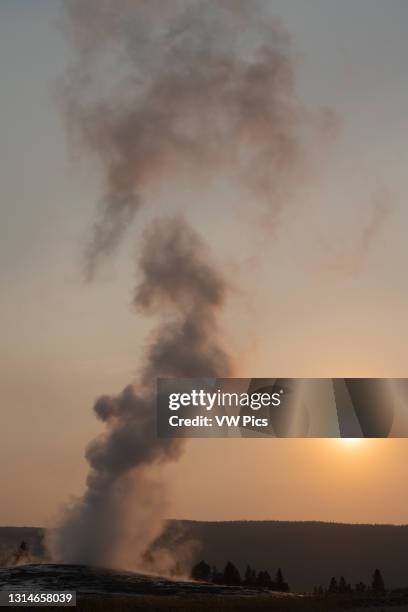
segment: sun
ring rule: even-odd
[[[363,443],[364,439],[365,438],[339,438],[339,442],[344,446],[352,448],[359,446]]]

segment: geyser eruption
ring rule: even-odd
[[[57,534],[56,553],[60,560],[73,563],[84,563],[113,566],[130,562],[125,553],[130,547],[133,566],[137,567],[150,542],[158,533],[163,516],[163,491],[158,482],[150,482],[151,467],[177,458],[182,450],[182,439],[157,439],[155,417],[155,386],[157,377],[184,377],[229,375],[230,369],[228,357],[219,344],[216,318],[225,296],[225,285],[221,277],[207,262],[207,255],[199,237],[181,217],[175,219],[156,221],[145,234],[140,261],[141,279],[134,298],[135,306],[145,314],[157,313],[162,319],[147,348],[145,360],[137,382],[127,387],[117,396],[102,396],[96,401],[94,409],[97,416],[105,425],[105,432],[89,444],[86,455],[90,467],[85,494],[67,510],[62,525]],[[134,496],[136,503],[129,503]]]
[[[171,190],[178,180],[208,184],[215,177],[222,177],[240,189],[242,198],[266,218],[270,227],[277,224],[293,193],[308,173],[303,140],[309,129],[322,126],[322,116],[315,122],[296,96],[292,45],[285,30],[270,14],[268,3],[263,1],[215,0],[65,0],[65,26],[75,51],[74,61],[61,85],[61,97],[70,133],[100,160],[104,174],[104,193],[86,257],[86,277],[92,278],[101,259],[113,252],[142,203],[150,186],[164,185]]]
[[[176,192],[178,180],[196,189],[195,206],[200,206],[200,188],[221,177],[239,190],[241,199],[268,216],[269,227],[278,223],[287,203],[307,173],[303,141],[306,130],[316,125],[296,97],[291,43],[283,27],[270,16],[268,2],[232,0],[64,0],[64,27],[74,47],[74,60],[61,84],[60,92],[69,134],[100,161],[103,174],[103,195],[86,256],[86,278],[92,279],[101,260],[114,251],[141,204],[149,199],[149,189],[160,187]],[[63,561],[129,566],[130,560],[122,555],[130,547],[133,567],[142,562],[143,554],[157,534],[163,514],[162,489],[150,478],[155,467],[179,456],[182,441],[157,439],[155,429],[155,383],[157,377],[221,377],[230,374],[229,360],[218,341],[216,316],[223,302],[226,287],[220,275],[208,264],[205,250],[198,237],[181,217],[171,220],[155,222],[145,236],[140,259],[141,280],[135,295],[134,304],[143,314],[157,314],[161,321],[148,349],[136,383],[126,388],[119,396],[100,398],[95,405],[96,416],[105,424],[105,432],[88,446],[86,456],[90,467],[85,494],[66,511],[57,537],[56,556]],[[138,533],[129,535],[130,521]]]

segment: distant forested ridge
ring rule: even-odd
[[[360,525],[312,522],[258,521],[209,522],[169,520],[163,534],[153,547],[168,548],[174,551],[188,543],[187,549],[194,555],[188,558],[187,572],[195,564],[204,559],[211,567],[224,568],[228,561],[232,559],[243,578],[248,566],[267,571],[273,578],[277,568],[283,568],[285,577],[293,592],[313,591],[315,587],[321,585],[327,587],[333,577],[344,577],[346,582],[355,585],[361,582],[370,586],[374,568],[380,568],[387,588],[408,587],[408,526],[374,525]],[[18,548],[22,540],[26,542],[33,554],[46,560],[43,539],[44,530],[38,528],[0,527],[0,558]]]
[[[312,591],[317,585],[328,585],[333,576],[342,576],[353,585],[360,583],[371,584],[373,568],[380,567],[388,588],[408,587],[408,526],[347,524],[316,522],[255,521],[210,522],[170,520],[167,524],[167,528],[155,545],[173,550],[189,541],[194,542],[192,565],[203,559],[212,566],[223,567],[232,558],[242,576],[248,566],[266,569],[273,577],[277,567],[284,568],[286,578],[294,592]]]

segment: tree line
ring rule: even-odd
[[[237,586],[245,586],[251,588],[265,588],[276,591],[285,592],[289,592],[290,588],[284,577],[281,569],[279,568],[273,580],[267,570],[256,571],[248,565],[242,579],[238,568],[230,561],[227,562],[223,570],[219,571],[216,566],[210,567],[210,565],[203,560],[193,566],[190,577],[194,580],[222,585]]]
[[[23,540],[15,551],[7,553],[0,560],[0,566],[10,566],[21,565],[29,563],[31,559],[31,554],[27,543]]]
[[[362,593],[370,591],[370,590],[377,593],[386,592],[385,583],[382,575],[380,569],[375,569],[372,577],[371,586],[366,585],[362,580],[353,586],[342,576],[337,581],[336,577],[332,577],[327,588],[322,587],[324,586],[315,587],[314,593],[320,595],[327,594],[350,593]]]
[[[256,571],[248,565],[242,578],[236,566],[230,561],[227,562],[223,570],[219,571],[216,566],[211,566],[202,559],[191,569],[191,579],[203,582],[209,582],[220,585],[241,586],[252,588],[265,588],[271,590],[282,592],[289,592],[290,588],[280,568],[277,571],[273,580],[267,570]],[[376,568],[372,576],[371,585],[367,585],[361,581],[353,586],[341,575],[339,579],[332,577],[327,587],[319,586],[314,588],[314,594],[319,595],[324,595],[373,592],[378,593],[385,592],[386,589],[384,580],[380,570]]]

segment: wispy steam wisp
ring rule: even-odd
[[[150,184],[172,184],[181,177],[188,177],[189,182],[222,176],[239,185],[250,206],[267,213],[270,224],[278,224],[282,212],[306,171],[307,164],[301,136],[311,119],[297,98],[295,89],[293,52],[287,32],[269,13],[267,3],[257,0],[250,3],[239,0],[167,0],[163,2],[140,0],[67,0],[65,24],[76,53],[73,64],[61,87],[61,94],[70,132],[100,160],[104,173],[105,190],[86,256],[86,277],[92,278],[101,259],[114,251],[144,199],[145,191]]]

